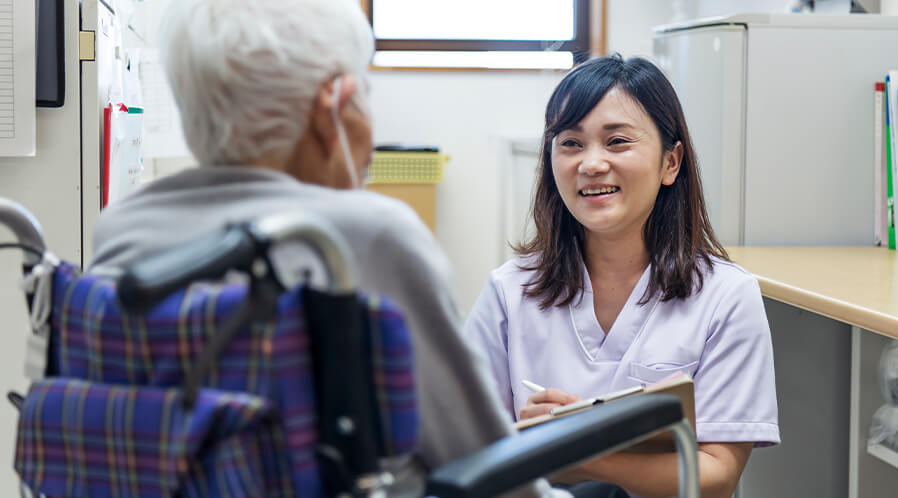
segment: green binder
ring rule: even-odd
[[[885,107],[886,111],[886,133],[887,189],[887,213],[888,243],[889,249],[896,249],[895,204],[895,199],[893,173],[893,162],[891,140],[892,142],[890,107],[889,101],[890,89],[890,78],[886,77]]]

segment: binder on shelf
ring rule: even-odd
[[[886,181],[887,181],[885,156],[884,109],[884,103],[885,83],[880,81],[875,83],[874,100],[874,238],[873,242],[875,246],[888,245],[887,213],[886,202],[887,198]]]
[[[885,83],[886,131],[886,194],[887,240],[889,249],[896,249],[895,216],[895,208],[894,204],[896,187],[895,183],[898,178],[895,169],[895,163],[898,158],[895,151],[897,143],[895,135],[895,128],[896,108],[898,97],[898,71],[890,71]]]

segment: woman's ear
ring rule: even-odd
[[[664,153],[662,163],[662,178],[661,183],[668,186],[673,184],[678,175],[684,154],[684,148],[682,142],[677,141],[673,149]]]

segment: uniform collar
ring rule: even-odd
[[[651,273],[651,265],[647,266],[631,293],[609,332],[605,334],[597,320],[593,304],[593,294],[587,269],[583,264],[584,290],[580,297],[568,305],[573,331],[584,353],[590,361],[596,362],[607,361],[619,361],[641,331],[658,302],[657,296],[652,296],[647,303],[640,305],[639,303],[648,286]]]

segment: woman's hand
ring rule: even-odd
[[[569,404],[581,400],[579,396],[573,395],[554,388],[550,388],[534,394],[529,397],[526,405],[520,410],[519,419],[522,420],[547,414],[553,408]]]

